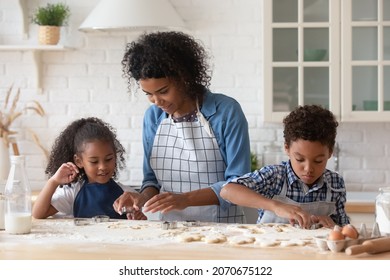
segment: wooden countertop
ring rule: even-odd
[[[82,228],[77,226],[65,219],[49,219],[45,220],[33,220],[33,229],[31,234],[21,235],[12,235],[0,230],[0,259],[9,260],[48,260],[120,260],[124,259],[145,260],[201,260],[205,259],[216,260],[240,259],[255,260],[259,259],[268,260],[346,260],[365,259],[376,260],[381,259],[390,260],[390,252],[372,255],[368,254],[362,254],[354,256],[348,256],[344,252],[334,253],[330,251],[319,251],[314,241],[304,246],[276,247],[260,247],[252,244],[242,245],[220,244],[209,244],[202,242],[183,243],[169,239],[157,243],[152,240],[140,241],[135,238],[132,242],[126,236],[120,237],[115,237],[112,230],[107,226],[95,230],[96,236],[88,236]],[[134,230],[141,229],[138,221],[125,221]],[[160,223],[158,222],[148,221],[143,223]],[[223,227],[224,224],[217,224]],[[111,236],[106,238],[101,236]]]
[[[375,213],[375,199],[378,194],[379,193],[373,192],[347,192],[347,201],[345,207],[347,213],[368,213],[372,214]]]

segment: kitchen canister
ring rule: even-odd
[[[21,155],[17,156],[11,156],[11,166],[5,189],[5,231],[10,234],[25,234],[31,232],[32,222],[31,207],[32,209],[31,191],[25,168],[25,157]]]
[[[375,210],[376,220],[377,224],[378,224],[381,235],[390,235],[390,187],[386,187],[388,188],[380,188],[379,190],[379,194],[376,198]]]

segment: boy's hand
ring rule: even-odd
[[[312,222],[315,223],[321,224],[324,227],[329,228],[333,228],[335,226],[335,222],[328,216],[316,216],[312,215]]]

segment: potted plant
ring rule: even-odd
[[[39,44],[45,44],[54,45],[58,43],[60,36],[60,27],[66,25],[70,15],[70,9],[66,4],[62,3],[57,3],[53,4],[49,3],[43,7],[38,7],[34,13],[32,18],[32,22],[39,25]]]

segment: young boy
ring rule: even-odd
[[[303,228],[309,228],[315,223],[331,228],[336,224],[341,225],[348,224],[349,220],[344,208],[346,200],[346,191],[343,178],[337,173],[326,169],[327,160],[332,156],[338,123],[330,111],[317,105],[305,105],[297,108],[284,118],[284,149],[290,160],[277,165],[269,165],[253,172],[231,180],[222,188],[221,195],[224,199],[235,204],[258,209],[259,216],[256,223],[283,223],[298,224]]]

